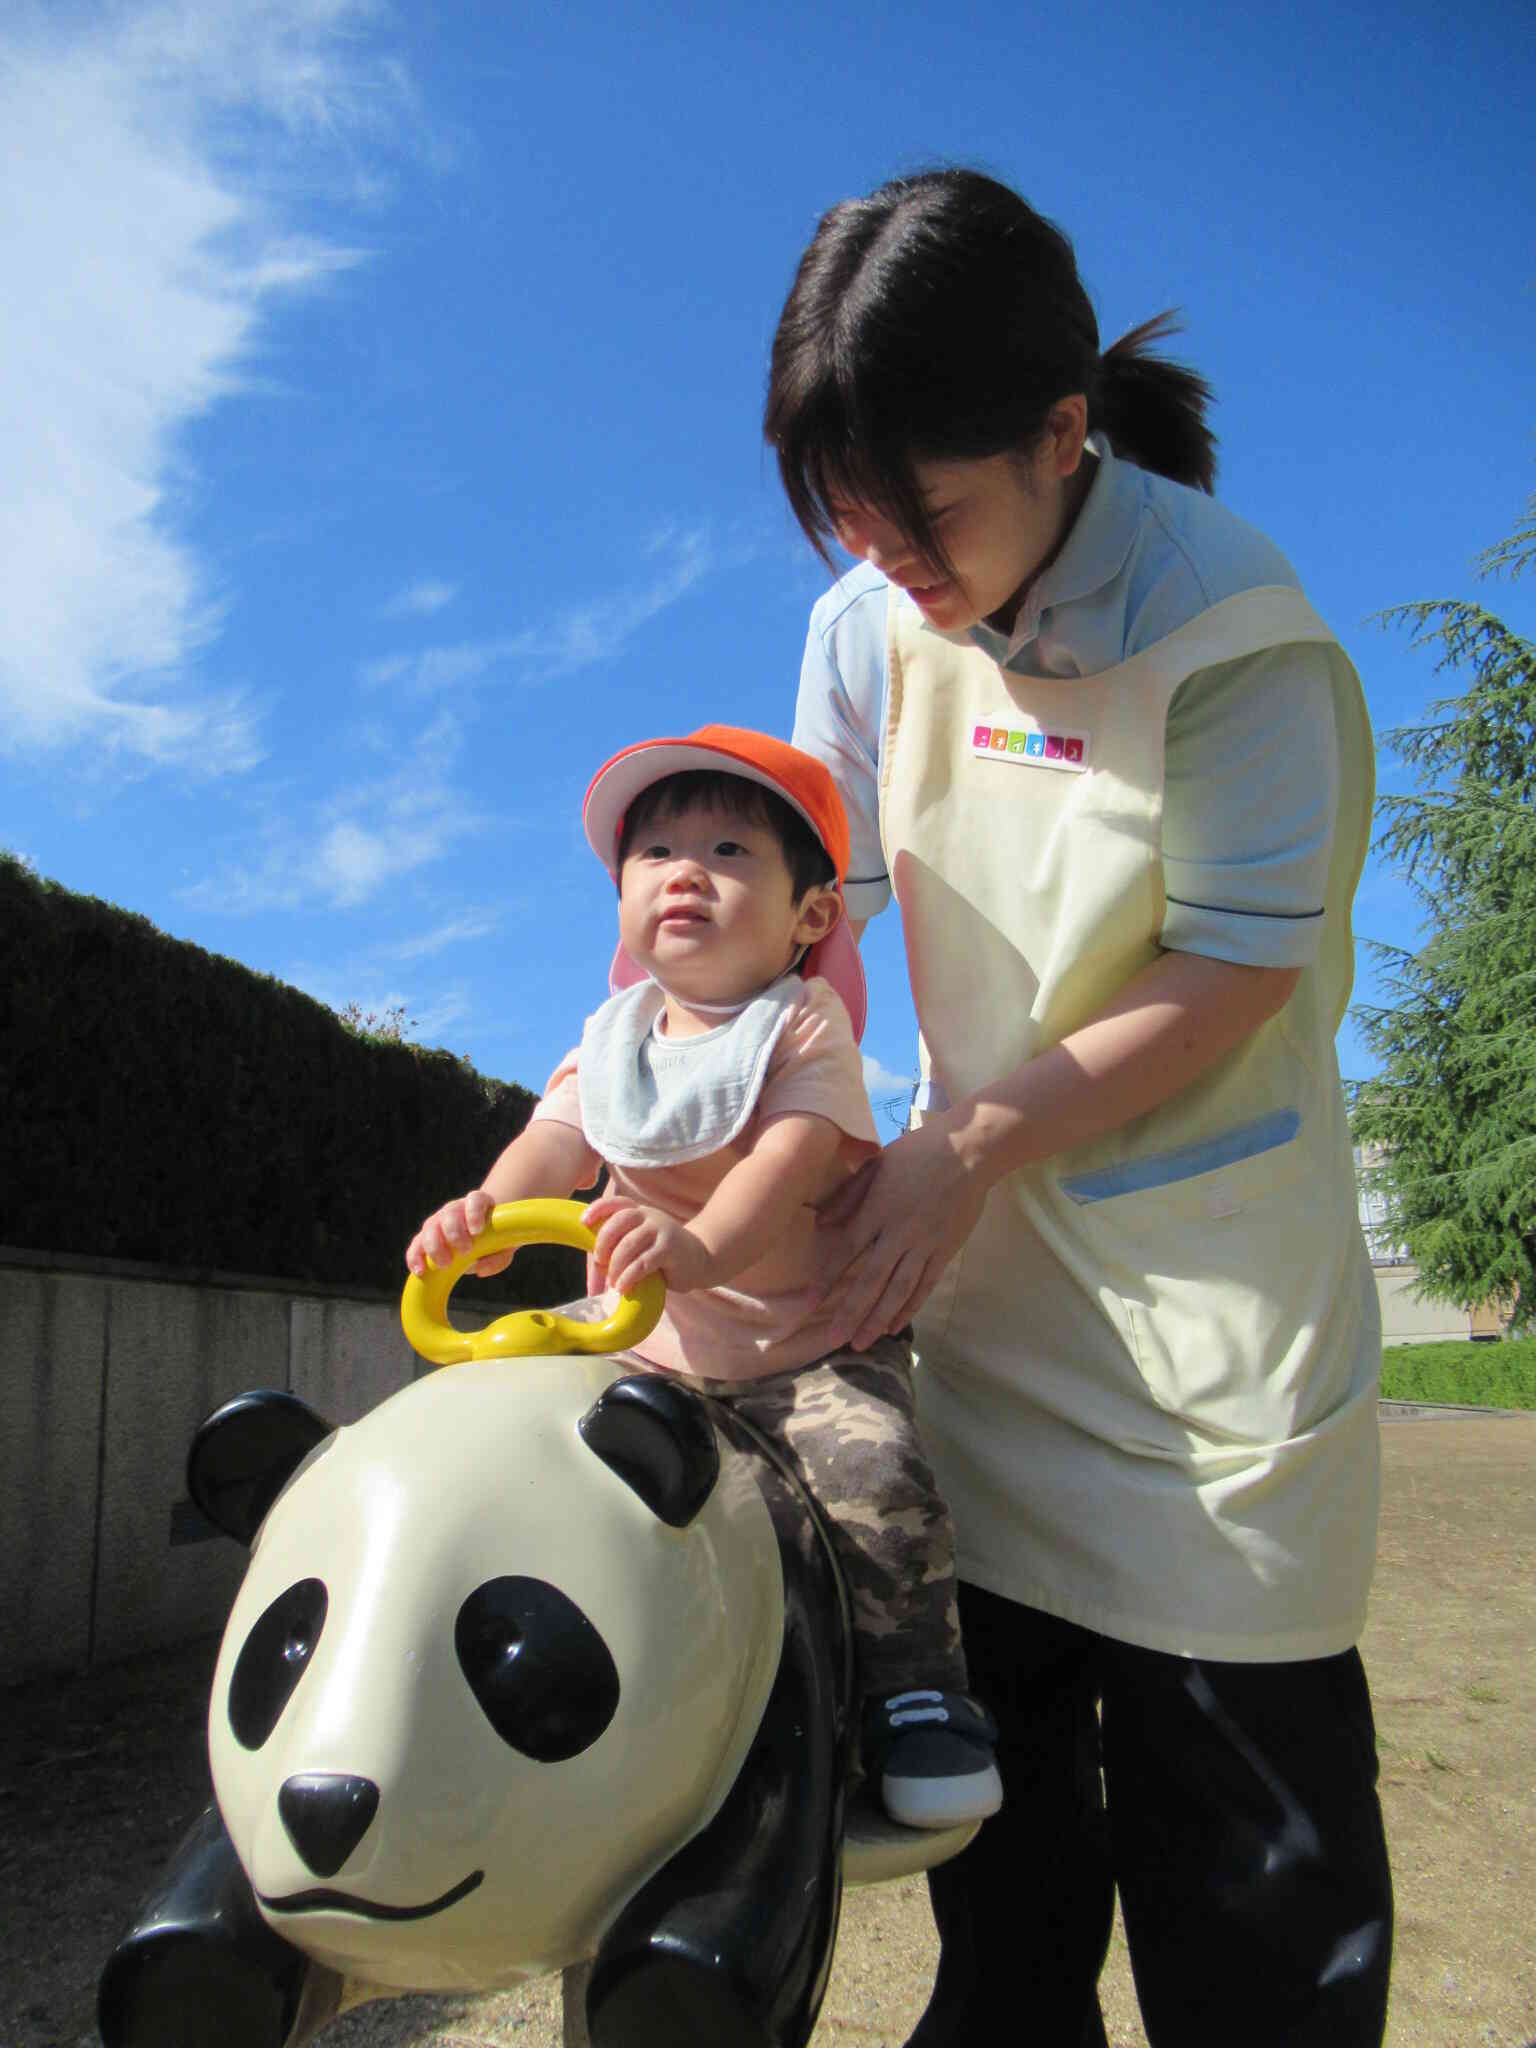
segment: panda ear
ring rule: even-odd
[[[700,1397],[658,1375],[646,1374],[623,1378],[607,1388],[577,1426],[584,1441],[645,1503],[660,1520],[672,1527],[683,1528],[695,1517],[711,1493],[719,1473],[719,1451],[713,1427]]]
[[[274,1389],[244,1393],[215,1410],[196,1430],[188,1455],[186,1471],[189,1496],[204,1516],[223,1532],[248,1545],[274,1500],[309,1453],[334,1432],[331,1426],[296,1396]]]

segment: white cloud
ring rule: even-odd
[[[384,606],[384,617],[431,616],[455,601],[458,594],[459,585],[436,579],[421,579],[401,590]]]
[[[415,1042],[426,1047],[444,1047],[450,1028],[465,1022],[472,1016],[474,1007],[468,989],[462,984],[436,989],[432,999],[419,1004],[409,1013],[414,1021],[407,1035]]]
[[[911,1074],[894,1072],[883,1067],[874,1056],[866,1053],[861,1056],[865,1089],[874,1111],[877,1129],[885,1127],[905,1128],[914,1084]]]
[[[601,660],[611,660],[643,625],[679,600],[713,569],[744,558],[741,549],[722,552],[712,544],[707,529],[670,527],[650,537],[641,552],[656,565],[652,573],[587,605],[566,608],[543,621],[485,639],[390,654],[364,665],[361,679],[375,686],[399,686],[424,696],[469,685],[492,673],[512,669],[516,681],[537,682],[555,680]]]
[[[501,927],[503,920],[499,912],[470,910],[411,939],[403,940],[379,949],[380,958],[403,963],[430,957],[455,945],[471,943],[490,936]]]
[[[872,1054],[864,1053],[861,1057],[866,1090],[872,1098],[902,1093],[910,1095],[914,1082],[911,1073],[898,1073],[885,1068]]]
[[[0,44],[0,129],[7,141],[0,194],[0,440],[7,452],[0,488],[0,559],[5,563],[6,602],[0,609],[0,734],[16,750],[85,740],[129,756],[241,768],[259,757],[258,709],[237,695],[199,687],[194,660],[221,627],[220,579],[177,525],[189,482],[180,450],[181,429],[244,385],[266,322],[285,299],[358,261],[358,252],[305,235],[296,214],[318,184],[341,176],[355,197],[373,136],[409,105],[407,81],[358,36],[375,11],[367,0],[188,0],[188,4],[113,6],[91,15],[10,14]],[[291,189],[282,192],[264,167],[282,157]],[[275,123],[284,131],[285,150],[259,152]]]
[[[342,907],[365,900],[393,872],[406,870],[421,863],[416,847],[394,835],[366,828],[350,818],[338,822],[324,836],[315,859],[315,877],[332,902]]]
[[[447,854],[458,842],[488,827],[488,820],[470,806],[454,771],[461,742],[457,723],[444,717],[418,739],[408,763],[386,775],[339,790],[315,806],[308,817],[297,815],[290,795],[271,793],[268,813],[256,831],[254,848],[244,857],[224,862],[213,874],[179,891],[182,902],[238,915],[273,909],[353,909]]]

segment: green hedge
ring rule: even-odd
[[[1448,1341],[1387,1347],[1384,1353],[1381,1391],[1385,1398],[1440,1402],[1515,1409],[1536,1409],[1536,1342],[1536,1338],[1499,1342]]]
[[[493,1157],[526,1122],[535,1098],[524,1088],[485,1078],[452,1054],[357,1037],[327,1008],[290,986],[162,933],[144,918],[40,879],[16,859],[0,855],[0,1244],[390,1291],[403,1284],[403,1248],[419,1219],[438,1203],[478,1183]],[[526,1251],[490,1290],[503,1298],[545,1302],[580,1292],[580,1261],[574,1253]]]

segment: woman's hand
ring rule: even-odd
[[[669,1290],[682,1293],[710,1284],[712,1262],[705,1247],[686,1227],[662,1210],[619,1196],[602,1196],[585,1209],[581,1221],[597,1233],[591,1256],[605,1283],[622,1295],[631,1293],[648,1274],[661,1272]]]
[[[942,1117],[905,1134],[864,1167],[820,1209],[819,1257],[824,1277],[816,1305],[836,1304],[833,1343],[864,1351],[881,1336],[902,1330],[913,1318],[980,1218],[990,1184],[961,1161]]]
[[[405,1256],[409,1271],[422,1278],[429,1262],[440,1270],[468,1251],[473,1241],[488,1225],[495,1205],[493,1197],[482,1188],[445,1205],[425,1221],[408,1246]],[[478,1277],[489,1277],[507,1268],[515,1253],[510,1249],[489,1254],[477,1261],[472,1270]]]
[[[1300,969],[1243,966],[1190,953],[1168,952],[1141,969],[1096,1016],[1068,1036],[904,1135],[824,1206],[823,1282],[816,1305],[837,1301],[836,1341],[861,1349],[910,1320],[980,1218],[987,1190],[1007,1173],[1091,1142],[1121,1128],[1177,1093],[1281,1010],[1295,989]]]

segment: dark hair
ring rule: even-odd
[[[834,525],[829,506],[837,500],[876,507],[935,565],[949,569],[917,486],[912,465],[923,460],[966,460],[1035,448],[1054,404],[1073,393],[1087,396],[1089,429],[1102,429],[1118,454],[1180,482],[1212,489],[1216,444],[1205,417],[1212,391],[1198,373],[1149,351],[1179,325],[1167,312],[1131,331],[1100,356],[1097,324],[1068,238],[1009,188],[976,170],[946,168],[886,183],[865,199],[845,200],[825,214],[801,261],[774,337],[764,421],[795,518],[825,560]]]
[[[696,810],[718,807],[771,829],[786,859],[796,902],[811,888],[832,886],[836,880],[835,866],[812,826],[783,796],[751,778],[713,769],[679,771],[648,786],[632,802],[624,815],[618,850],[620,868],[641,833],[658,820],[675,819]]]

